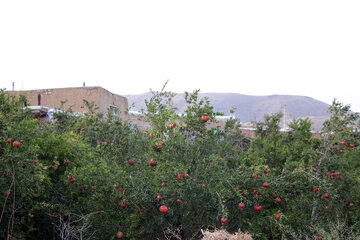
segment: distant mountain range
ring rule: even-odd
[[[287,123],[293,119],[309,117],[313,122],[313,130],[320,130],[323,122],[329,117],[329,113],[327,111],[329,105],[321,101],[306,96],[286,95],[255,96],[232,93],[199,93],[199,99],[203,98],[206,96],[210,99],[210,104],[214,106],[214,110],[220,112],[224,113],[224,115],[230,115],[230,110],[234,108],[235,110],[234,116],[244,123],[262,121],[264,117],[264,114],[270,114],[284,111],[284,105],[286,105],[286,121]],[[148,93],[133,95],[125,95],[127,98],[130,106],[134,104],[133,110],[145,109],[145,99],[149,99],[152,93],[148,92]],[[179,110],[179,112],[183,112],[187,108],[184,95],[183,93],[175,96],[173,100],[175,105]]]

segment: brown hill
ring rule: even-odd
[[[242,122],[255,122],[263,120],[264,114],[269,114],[283,112],[284,108],[286,104],[286,123],[292,119],[309,117],[313,122],[313,130],[320,130],[323,121],[328,118],[329,115],[327,111],[329,105],[316,99],[304,96],[289,95],[254,96],[232,93],[199,93],[199,98],[203,98],[207,96],[214,107],[215,111],[221,112],[226,115],[230,115],[230,109],[235,108],[234,116],[238,118]],[[151,92],[135,95],[125,95],[128,99],[129,105],[134,104],[133,110],[139,110],[145,108],[144,100],[151,98]],[[187,107],[184,98],[184,94],[177,94],[174,98],[174,104],[178,107],[179,112],[183,112]]]

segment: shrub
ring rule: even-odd
[[[0,93],[0,173],[0,185],[2,208],[0,223],[0,238],[37,239],[74,239],[79,238],[114,239],[117,232],[122,231],[126,238],[143,239],[193,239],[202,237],[201,229],[222,229],[234,234],[240,229],[251,234],[253,239],[292,239],[322,236],[325,240],[329,232],[334,236],[354,238],[358,235],[359,213],[359,116],[351,112],[349,106],[334,102],[330,109],[332,117],[325,123],[321,138],[315,139],[311,137],[311,123],[308,119],[292,121],[289,132],[282,132],[279,128],[280,114],[265,116],[264,121],[257,123],[256,138],[251,140],[239,134],[239,123],[234,119],[228,120],[224,129],[209,127],[217,115],[208,99],[198,99],[198,91],[186,94],[187,109],[183,115],[177,114],[172,102],[174,94],[163,89],[146,102],[145,118],[153,125],[150,131],[142,131],[128,122],[90,113],[80,117],[66,111],[56,114],[57,121],[51,124],[32,119],[31,114],[22,108],[25,99],[11,99]],[[21,147],[12,147],[14,141],[20,141]],[[169,211],[159,211],[160,206],[166,206]],[[88,102],[87,107],[97,107]],[[340,227],[348,230],[342,233]],[[156,164],[149,164],[151,160]]]

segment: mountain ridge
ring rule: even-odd
[[[294,95],[283,95],[279,94],[267,95],[248,95],[237,93],[222,93],[211,92],[207,93],[198,93],[199,100],[207,96],[215,111],[224,113],[224,115],[230,115],[230,110],[235,108],[234,116],[242,122],[255,122],[263,120],[264,114],[271,114],[281,112],[283,113],[284,105],[286,105],[286,124],[293,119],[309,117],[313,123],[313,130],[319,130],[324,120],[328,118],[331,115],[327,112],[329,105],[328,104],[308,96]],[[149,99],[152,95],[149,91],[145,93],[141,94],[123,95],[128,98],[129,106],[134,105],[133,109],[138,111],[145,108],[145,99]],[[186,109],[185,94],[183,93],[177,93],[173,99],[174,105],[178,108],[178,112],[182,113]]]

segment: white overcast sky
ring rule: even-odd
[[[179,1],[135,0],[98,1],[86,0],[36,1],[1,0],[0,5],[0,88],[11,89],[11,83],[15,82],[15,90],[82,86],[83,81],[88,86],[101,86],[116,94],[132,94],[148,92],[150,88],[157,90],[169,79],[167,90],[181,92],[199,89],[203,92],[229,92],[253,95],[287,94],[307,96],[330,103],[335,97],[342,103],[351,104],[353,110],[360,111],[360,1],[306,0],[249,0],[243,1],[183,0]]]

